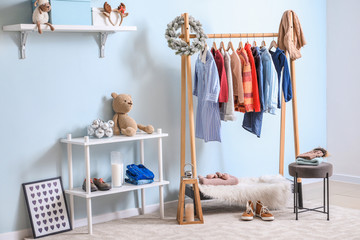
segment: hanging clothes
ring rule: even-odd
[[[233,84],[234,106],[235,105],[240,105],[244,106],[244,90],[242,74],[242,68],[241,61],[237,53],[233,52],[230,56],[231,68]]]
[[[260,112],[261,108],[260,103],[258,86],[257,79],[256,68],[254,60],[251,49],[251,45],[248,43],[246,43],[244,47],[248,55],[249,60],[251,67],[252,84],[253,88],[252,87],[253,93],[253,97],[254,111],[256,112]]]
[[[219,50],[215,50],[213,47],[211,50],[211,52],[216,63],[217,68],[219,76],[220,88],[219,101],[220,103],[224,103],[228,101],[228,87],[226,74],[224,64],[224,60]]]
[[[263,72],[264,94],[264,107],[263,111],[271,114],[275,114],[275,113],[277,106],[278,101],[277,96],[278,93],[277,74],[272,58],[267,48],[263,46],[260,50],[261,57],[263,68]]]
[[[202,52],[200,52],[195,64],[195,69],[194,86],[193,95],[197,96],[198,100],[196,123],[196,129],[195,134],[197,138],[204,139],[205,142],[212,141],[217,141],[221,142],[220,129],[221,127],[220,116],[218,98],[219,100],[220,86],[219,75],[215,61],[211,52],[206,49]]]
[[[233,83],[231,67],[231,59],[229,53],[223,49],[221,49],[221,53],[224,59],[225,72],[226,72],[228,88],[228,102],[222,104],[220,110],[220,116],[221,120],[226,121],[235,121],[236,119],[234,112],[234,102],[233,87]]]
[[[283,50],[282,50],[278,47],[275,52],[271,51],[270,52],[271,55],[278,75],[278,108],[281,108],[281,99],[280,95],[281,90],[280,88],[281,74],[282,76],[282,90],[284,95],[284,99],[286,103],[292,99],[292,87],[291,83],[290,76],[287,59]]]
[[[253,56],[256,69],[257,77],[258,89],[260,104],[260,111],[258,112],[246,112],[244,116],[243,123],[243,128],[254,134],[258,137],[260,137],[261,133],[263,115],[264,103],[264,98],[263,77],[263,68],[262,61],[259,49],[259,47],[253,47],[252,50],[252,54]]]
[[[241,61],[242,72],[242,76],[244,93],[244,105],[240,104],[239,105],[235,105],[235,111],[244,112],[249,112],[254,111],[253,94],[253,89],[251,71],[251,67],[248,56],[244,48],[239,49],[241,50],[237,50],[237,54],[238,54]]]
[[[285,51],[289,52],[290,59],[295,60],[301,57],[300,48],[307,44],[304,36],[300,22],[295,12],[291,10],[287,10],[289,11],[285,11],[282,17],[279,28],[278,40],[278,44],[279,48]],[[292,37],[294,39],[292,42]],[[292,24],[291,19],[293,22]]]

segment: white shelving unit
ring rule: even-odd
[[[115,27],[111,26],[103,26],[81,25],[53,25],[55,29],[54,33],[55,32],[68,32],[81,33],[85,32],[92,33],[100,33],[100,57],[103,58],[104,56],[105,45],[108,35],[109,34],[119,32],[136,31],[138,27],[134,26],[119,26]],[[3,26],[3,31],[16,32],[20,32],[20,37],[21,59],[25,59],[25,48],[28,34],[33,32],[37,32],[37,26],[34,24],[16,24],[14,25],[9,25]],[[45,32],[52,32],[49,26],[42,24],[41,29]]]
[[[162,147],[162,138],[168,136],[167,132],[163,134],[160,128],[155,133],[151,134],[143,133],[137,133],[134,137],[120,136],[115,136],[110,138],[96,139],[91,139],[87,136],[80,138],[72,138],[70,133],[66,139],[61,139],[60,142],[67,144],[69,180],[69,190],[65,190],[65,193],[70,195],[70,219],[73,226],[74,226],[74,196],[85,198],[87,202],[87,207],[88,229],[89,234],[92,234],[92,215],[91,202],[92,198],[97,197],[131,191],[137,190],[141,190],[141,214],[145,214],[145,188],[159,187],[160,213],[161,220],[164,218],[164,209],[163,186],[169,184],[169,181],[163,180],[163,170]],[[140,141],[140,161],[143,165],[145,161],[144,156],[144,139],[158,139],[158,159],[159,179],[150,184],[138,185],[125,184],[119,188],[113,188],[107,191],[102,191],[90,192],[90,146],[96,145],[134,141]],[[73,186],[72,154],[72,145],[79,145],[84,146],[86,171],[85,171],[87,186],[86,192],[83,191],[81,187],[75,188]]]

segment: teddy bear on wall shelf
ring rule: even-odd
[[[114,135],[120,135],[120,133],[127,136],[134,136],[138,128],[143,131],[149,134],[153,133],[154,129],[152,125],[148,125],[146,126],[136,123],[136,121],[126,114],[132,109],[133,102],[131,96],[127,94],[122,94],[112,93],[113,101],[112,106],[115,113],[113,118],[114,124]]]

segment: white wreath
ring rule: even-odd
[[[178,38],[181,33],[176,31],[184,24],[184,16],[177,16],[173,21],[168,24],[165,34],[165,38],[167,39],[168,45],[171,49],[176,50],[175,54],[180,55],[192,55],[198,51],[204,49],[206,42],[207,35],[204,32],[202,28],[202,24],[191,16],[189,16],[189,21],[190,29],[191,33],[195,33],[197,37],[193,40],[191,45],[189,45],[183,40]]]

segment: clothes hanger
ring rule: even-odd
[[[254,36],[253,46],[256,47],[257,45],[256,41],[255,40],[255,32],[253,36]]]
[[[247,42],[245,43],[249,44],[248,33],[247,34]]]
[[[226,49],[224,45],[224,43],[222,39],[222,33],[221,35],[221,39],[220,46],[219,50],[222,50],[222,48],[225,52]]]
[[[239,50],[243,48],[243,46],[241,34],[240,35],[240,40],[239,45],[237,50]]]
[[[212,48],[216,49],[215,50],[215,51],[218,50],[216,45],[215,38],[215,34],[213,34],[213,43]]]
[[[277,48],[278,47],[276,41],[274,39],[274,33],[273,35],[273,39],[271,43],[270,44],[269,49],[270,51],[273,47]]]
[[[232,52],[235,52],[231,39],[231,33],[230,35],[230,40],[228,44],[228,46],[226,50],[227,51],[229,51],[231,48]]]
[[[264,32],[263,35],[263,40],[261,44],[261,48],[262,48],[266,46],[266,43],[264,39]]]

